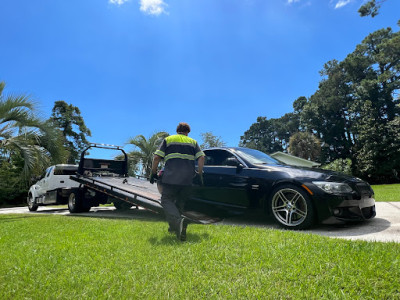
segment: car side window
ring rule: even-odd
[[[224,150],[213,150],[211,151],[207,151],[205,152],[206,156],[205,161],[205,165],[212,166],[232,166],[232,161],[236,160],[235,156],[229,152]]]
[[[50,169],[49,167],[46,171],[46,176],[47,178],[50,174],[53,168],[52,166]]]
[[[66,167],[56,166],[54,170],[54,175],[75,175],[78,169],[77,167]]]

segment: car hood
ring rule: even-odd
[[[261,165],[257,168],[264,169],[268,169],[269,171],[273,171],[285,173],[289,177],[300,179],[306,179],[318,181],[319,180],[323,181],[340,182],[352,182],[356,183],[358,182],[362,182],[362,180],[353,176],[348,175],[329,170],[318,169],[314,168],[299,167],[284,165]]]

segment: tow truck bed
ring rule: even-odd
[[[142,207],[156,213],[163,213],[160,196],[156,185],[152,185],[147,181],[128,176],[128,160],[127,155],[121,147],[112,145],[96,144],[91,144],[82,152],[77,175],[71,175],[70,179],[81,184],[75,193],[71,193],[69,198],[68,205],[70,212],[81,212],[84,210],[88,211],[91,206],[107,203],[108,199],[115,199],[114,203],[123,201],[133,205]],[[117,160],[90,158],[84,156],[93,148],[101,148],[122,151],[123,160]],[[182,215],[193,223],[207,224],[220,221],[220,219],[211,217],[198,212],[190,211],[181,211]]]
[[[82,177],[71,176],[71,179],[85,185],[86,187],[119,199],[159,213],[162,211],[160,195],[156,187],[150,184],[149,182],[131,177],[124,178],[112,177]]]
[[[147,181],[131,177],[122,178],[118,177],[97,177],[75,176],[71,176],[71,179],[80,183],[89,189],[94,190],[98,193],[104,194],[146,209],[158,213],[163,213],[161,202],[160,194],[156,186],[151,184]],[[193,223],[206,224],[214,223],[220,221],[220,219],[207,216],[198,212],[190,211],[185,211],[181,214]]]

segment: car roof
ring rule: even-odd
[[[227,147],[223,146],[225,147],[214,147],[203,149],[203,151],[210,150],[236,150],[245,149],[249,149],[251,148],[241,147]]]

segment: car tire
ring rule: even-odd
[[[117,210],[129,210],[132,206],[132,204],[127,202],[115,199],[113,202],[114,205]]]
[[[283,185],[274,189],[269,200],[269,204],[270,212],[276,223],[282,227],[289,229],[301,230],[311,227],[315,221],[315,211],[311,199],[307,193],[297,186],[291,185]]]
[[[89,206],[85,206],[83,202],[83,194],[79,191],[75,191],[77,192],[71,192],[68,199],[68,208],[71,214],[72,213],[76,213],[87,212],[89,211],[91,207]]]
[[[38,204],[37,206],[36,202],[33,197],[31,193],[30,195],[29,193],[27,201],[29,211],[37,211],[38,207]]]

